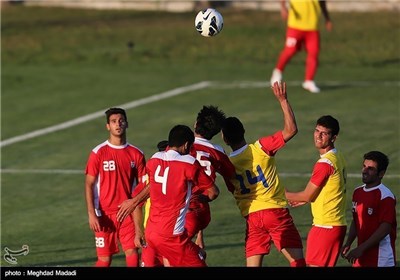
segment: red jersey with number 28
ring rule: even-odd
[[[117,212],[119,208],[118,207],[123,201],[132,197],[131,193],[138,184],[142,182],[146,178],[145,161],[145,157],[142,151],[138,148],[128,143],[121,146],[117,146],[113,145],[107,141],[105,141],[94,148],[90,154],[87,162],[85,174],[94,176],[96,179],[94,190],[94,202],[96,213],[100,217],[102,212],[109,214]]]
[[[188,209],[193,187],[196,186],[201,190],[205,190],[213,186],[213,180],[205,173],[204,169],[196,159],[190,155],[181,155],[177,152],[173,150],[155,153],[147,163],[146,168],[149,177],[150,187],[150,197],[151,203],[150,208],[150,212],[146,227],[146,231],[153,231],[163,236],[174,236],[182,234],[184,230],[186,215]]]

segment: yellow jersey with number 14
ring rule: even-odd
[[[235,167],[236,179],[232,181],[235,189],[233,194],[236,200],[237,205],[240,210],[242,215],[246,216],[250,213],[266,209],[277,208],[286,208],[287,204],[284,187],[281,184],[277,171],[274,156],[268,155],[265,150],[273,151],[269,154],[275,154],[275,152],[285,145],[281,131],[272,136],[262,138],[253,144],[249,144],[230,154],[230,159]]]

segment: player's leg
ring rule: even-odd
[[[305,49],[307,53],[305,68],[305,77],[303,85],[303,88],[313,93],[317,93],[321,91],[316,85],[314,80],[317,70],[319,62],[320,42],[320,37],[318,31],[309,31],[305,33],[305,38],[304,42],[305,44]]]
[[[112,221],[108,215],[103,214],[103,216],[99,217],[99,220],[102,231],[98,232],[95,232],[95,240],[97,256],[97,260],[95,264],[96,267],[110,267],[112,260],[112,255],[113,255],[119,252],[118,244],[117,242],[116,231]]]
[[[98,258],[94,266],[97,267],[109,267],[111,264],[112,259],[111,256],[98,256]]]
[[[310,31],[305,33],[305,38],[304,43],[305,49],[307,53],[306,62],[305,76],[305,80],[309,80],[313,81],[314,80],[319,62],[320,43],[320,39],[319,32],[317,31]]]
[[[149,245],[145,245],[147,246],[142,247],[142,252],[141,261],[142,259],[141,266],[144,267],[162,267],[163,265],[163,259],[162,257],[157,255],[155,250],[151,247]]]
[[[340,249],[343,243],[345,237],[346,231],[346,226],[335,226],[331,228],[320,227],[316,226],[312,226],[310,230],[307,238],[307,242],[306,261],[308,266],[331,267],[335,266],[340,253]]]
[[[303,249],[301,248],[283,248],[281,251],[281,252],[285,257],[288,261],[291,267],[305,267],[306,265],[305,260],[303,254]]]
[[[264,255],[253,255],[251,256],[246,258],[246,266],[249,267],[260,267],[262,266],[263,258]]]
[[[126,267],[139,267],[139,254],[138,249],[135,244],[135,228],[133,219],[131,215],[129,215],[121,223],[117,223],[116,226],[118,232],[119,240],[124,251],[126,259]]]
[[[299,233],[287,208],[282,208],[280,209],[270,209],[269,213],[263,216],[263,220],[264,224],[269,227],[269,231],[272,239],[277,249],[285,256],[289,263],[291,267],[302,267],[306,266],[306,265],[303,253],[303,247],[301,238]]]
[[[302,39],[302,31],[290,28],[287,28],[285,43],[285,45],[278,58],[278,60],[272,74],[270,82],[272,86],[276,81],[282,80],[282,74],[286,66],[294,55],[301,49]]]
[[[157,254],[161,256],[165,259],[164,266],[181,267],[203,267],[207,266],[204,259],[200,253],[200,248],[192,240],[187,237],[186,230],[183,234],[172,237],[164,237],[155,232],[151,231],[146,233],[146,238],[148,246],[154,248]]]
[[[138,249],[136,248],[132,248],[134,249],[130,249],[123,251],[125,252],[126,262],[126,266],[129,267],[138,267],[139,265],[139,258]]]
[[[264,215],[267,215],[268,209],[251,213],[245,217],[246,221],[245,251],[246,261],[246,266],[251,267],[261,267],[262,265],[264,255],[269,254],[271,246],[271,236],[266,228],[264,227],[263,220]]]

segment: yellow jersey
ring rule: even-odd
[[[235,151],[230,154],[230,159],[235,167],[236,178],[232,182],[235,188],[233,194],[236,200],[237,205],[240,210],[242,215],[246,216],[250,213],[261,210],[273,208],[286,208],[287,204],[284,187],[281,184],[277,171],[274,155],[277,150],[285,145],[281,131],[271,136],[265,137],[260,139],[253,144],[246,145],[240,149]]]
[[[319,20],[321,12],[320,4],[318,0],[292,0],[288,3],[290,4],[287,25],[288,27],[305,31],[314,31],[319,30]]]
[[[333,167],[333,171],[323,186],[320,186],[321,190],[315,201],[311,203],[311,210],[313,217],[313,224],[321,226],[341,226],[346,225],[346,163],[342,154],[335,149],[333,149],[321,156],[316,165],[320,163],[325,163]]]

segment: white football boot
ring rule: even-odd
[[[302,83],[302,87],[306,90],[312,93],[318,93],[320,92],[320,88],[317,87],[314,81],[310,80],[307,80]]]
[[[270,81],[272,87],[276,81],[281,81],[282,79],[282,72],[278,69],[275,68],[272,73],[271,79]]]

